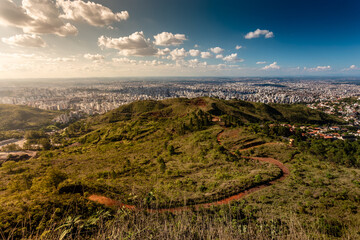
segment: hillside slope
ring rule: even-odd
[[[51,150],[38,152],[38,158],[4,164],[0,169],[0,229],[5,236],[56,239],[64,233],[70,238],[95,238],[102,235],[134,239],[152,236],[156,239],[179,238],[188,232],[195,233],[188,238],[204,239],[208,238],[237,239],[241,236],[246,239],[255,236],[264,239],[278,238],[282,236],[295,237],[298,232],[311,239],[339,236],[355,236],[359,217],[357,207],[360,197],[359,181],[360,170],[314,155],[314,149],[306,150],[312,143],[305,140],[303,148],[290,146],[285,138],[253,130],[267,122],[310,124],[320,123],[341,123],[338,119],[300,105],[272,105],[232,100],[228,101],[210,98],[170,99],[160,101],[140,101],[125,105],[105,114],[81,120],[52,136],[56,145]],[[134,206],[138,209],[160,209],[187,206],[190,212],[178,215],[155,213],[142,213],[115,209],[90,201],[90,195],[124,204]],[[190,206],[218,201],[259,186],[264,188],[228,205],[197,211]],[[282,176],[282,171],[274,164],[253,159],[275,159],[290,170],[288,177],[268,187],[270,183]],[[170,226],[168,231],[160,228],[164,225]],[[179,231],[178,224],[183,224],[184,230]],[[205,223],[203,230],[197,227]],[[128,232],[135,232],[129,237]]]
[[[24,130],[29,129],[37,129],[47,125],[51,123],[51,120],[61,113],[60,112],[52,111],[48,111],[30,107],[24,106],[14,105],[0,104],[0,131],[20,129]]]

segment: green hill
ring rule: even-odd
[[[350,163],[358,161],[359,143],[315,142],[302,138],[301,132],[284,132],[284,136],[294,135],[295,145],[291,147],[281,133],[285,129],[266,130],[270,122],[276,123],[318,124],[341,123],[339,119],[308,108],[302,105],[263,104],[233,100],[228,101],[210,98],[170,99],[160,101],[140,101],[125,105],[105,114],[85,119],[72,124],[52,136],[53,150],[39,152],[37,158],[16,162],[7,161],[0,169],[0,229],[3,235],[8,237],[37,239],[57,239],[63,235],[69,239],[95,239],[107,237],[118,239],[177,239],[181,238],[198,239],[325,239],[335,237],[356,238],[359,219],[358,207],[360,196],[359,180],[360,170]],[[194,205],[216,202],[235,195],[250,189],[250,194],[231,203],[201,210]],[[95,197],[112,205],[125,204],[140,210],[117,209],[91,200]],[[190,206],[187,210],[176,214],[154,210],[177,207]],[[291,170],[288,175],[280,168],[271,160],[276,160]],[[351,156],[350,161],[339,161]],[[339,144],[344,150],[335,149]]]
[[[55,118],[60,113],[55,111],[48,111],[30,107],[25,106],[13,105],[0,104],[0,131],[13,130],[19,129],[23,130],[32,129],[38,129],[47,125],[51,124],[51,120]]]
[[[343,122],[339,119],[316,110],[310,109],[303,105],[298,104],[296,105],[270,104],[256,103],[237,100],[229,100],[229,101],[211,98],[184,99],[178,98],[159,101],[155,101],[151,100],[135,102],[121,107],[97,118],[97,122],[114,122],[124,120],[128,120],[134,117],[139,116],[154,118],[164,118],[181,116],[197,109],[200,109],[215,116],[220,116],[224,115],[236,117],[238,122],[249,123],[269,121],[273,121],[293,123],[313,124],[334,123],[339,123]]]

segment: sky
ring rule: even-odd
[[[181,0],[94,0],[90,1],[76,0],[0,0],[0,78],[43,78],[152,76],[232,76],[236,77],[251,76],[360,76],[360,0],[305,0],[299,1],[269,0]]]

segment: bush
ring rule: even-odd
[[[36,191],[45,192],[49,192],[53,191],[57,188],[60,183],[67,179],[67,175],[59,170],[60,169],[53,168],[49,168],[46,172],[44,176],[33,179],[32,188],[38,190]]]
[[[327,235],[335,237],[340,237],[342,236],[344,227],[342,223],[335,219],[330,219],[323,216],[319,218],[317,222],[318,228],[321,233],[325,233]]]

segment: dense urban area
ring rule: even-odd
[[[18,80],[0,81],[0,103],[7,104],[25,105],[46,110],[70,110],[67,114],[58,118],[59,122],[66,122],[73,118],[85,115],[101,114],[125,104],[138,100],[176,98],[180,97],[191,98],[207,96],[225,99],[237,99],[256,102],[269,103],[285,103],[289,104],[298,103],[331,102],[340,98],[355,97],[360,96],[360,79],[297,79],[291,78],[287,79],[271,78],[210,78],[192,79],[188,78],[156,79],[63,79],[47,81],[43,80],[30,80],[24,81]]]

